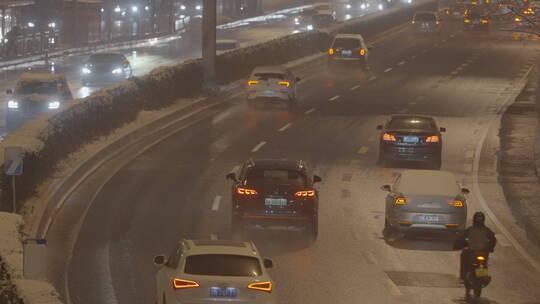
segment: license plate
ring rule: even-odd
[[[479,20],[475,20],[471,23],[475,24],[479,24],[481,22]]]
[[[264,91],[260,94],[262,95],[265,96],[273,96],[274,94],[274,92],[272,91],[266,90],[268,91]]]
[[[265,201],[265,205],[274,207],[272,206],[282,207],[287,206],[287,199],[283,198],[266,198]]]
[[[423,221],[428,222],[437,222],[439,221],[439,217],[436,215],[422,215],[421,218]]]
[[[352,51],[350,50],[342,50],[342,52],[341,52],[343,56],[350,56],[352,55]]]
[[[228,287],[211,287],[210,290],[210,296],[213,297],[219,297],[232,298],[237,296],[237,290],[236,288]]]
[[[417,143],[419,142],[419,138],[416,136],[404,136],[403,138],[403,142],[406,143]]]
[[[476,270],[475,268],[475,273],[476,277],[485,277],[489,276],[489,273],[487,268],[477,268]]]

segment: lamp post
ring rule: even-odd
[[[203,0],[202,40],[202,51],[204,83],[204,88],[208,90],[212,90],[215,88],[216,68],[216,8],[217,10],[216,0]]]

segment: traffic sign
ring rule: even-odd
[[[4,166],[5,174],[11,176],[22,175],[23,171],[23,151],[22,147],[6,147],[5,150]]]

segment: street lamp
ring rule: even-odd
[[[134,13],[138,12],[138,7],[136,6],[132,6],[132,8],[131,8],[133,13]]]
[[[121,12],[121,8],[118,6],[117,5],[114,9],[114,12],[118,13]]]
[[[32,28],[36,26],[35,25],[33,22],[28,22],[28,27]]]

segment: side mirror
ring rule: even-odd
[[[383,129],[383,125],[377,125],[376,129],[378,130],[382,130]]]
[[[227,174],[226,177],[226,178],[230,180],[237,181],[236,174],[235,172],[231,172]]]
[[[446,132],[446,128],[444,127],[440,127],[439,130],[440,128],[440,132]]]
[[[12,89],[7,89],[6,92],[6,94],[10,95],[14,93],[13,92]]]
[[[381,185],[381,190],[389,192],[391,191],[391,186],[389,185],[383,185],[382,187]]]
[[[295,80],[296,82],[300,82],[301,80],[301,78],[300,77],[296,77]]]
[[[317,175],[313,175],[313,183],[315,183],[322,182],[322,178],[321,177]]]
[[[164,255],[158,255],[154,257],[154,264],[158,266],[161,266],[165,264],[166,263],[166,259]]]
[[[469,194],[470,192],[471,191],[467,188],[462,188],[461,191],[463,194]]]
[[[265,268],[273,268],[273,262],[272,260],[268,258],[264,258],[263,263]]]

